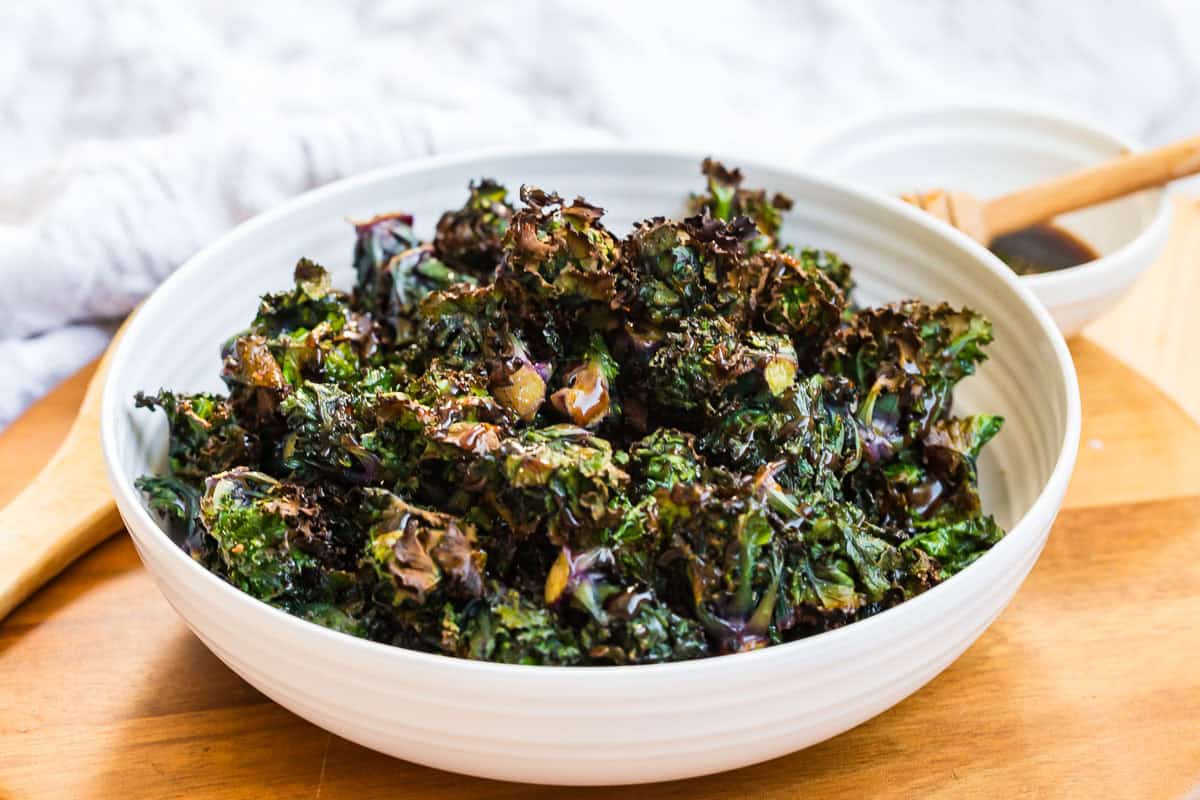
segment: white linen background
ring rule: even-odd
[[[0,426],[104,348],[115,322],[190,255],[232,225],[297,193],[345,175],[403,159],[499,144],[625,141],[740,153],[796,164],[806,140],[844,115],[907,102],[993,98],[1060,107],[1152,144],[1200,131],[1200,4],[1185,0],[1129,3],[1037,2],[751,2],[515,2],[488,4],[421,2],[200,2],[23,0],[0,8]]]

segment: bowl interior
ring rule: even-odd
[[[984,199],[1113,158],[1129,149],[1132,143],[1079,122],[1031,111],[981,107],[916,110],[883,116],[848,126],[816,145],[807,159],[820,172],[895,195],[906,191],[948,188],[968,191]],[[1118,251],[1148,229],[1158,215],[1165,191],[1155,188],[1059,217],[1057,222],[1089,243],[1102,256]]]
[[[415,214],[419,231],[428,235],[442,210],[462,204],[468,180],[492,175],[514,190],[524,181],[571,196],[579,194],[608,209],[607,225],[622,235],[637,218],[681,212],[688,192],[702,188],[698,158],[642,152],[563,152],[471,157],[387,170],[327,187],[247,224],[188,262],[149,299],[131,324],[114,358],[105,394],[104,441],[118,497],[130,506],[136,476],[159,469],[165,461],[166,425],[162,415],[134,408],[132,398],[138,389],[221,390],[219,344],[250,321],[261,293],[288,287],[294,262],[301,256],[313,257],[333,270],[339,287],[350,288],[353,232],[346,220],[365,218],[382,211],[404,210]],[[797,173],[747,166],[747,183],[789,193],[797,202],[784,227],[784,241],[836,250],[855,267],[858,302],[871,304],[908,297],[970,305],[986,314],[995,324],[996,340],[980,373],[961,384],[955,401],[958,412],[990,411],[1006,416],[1005,428],[986,451],[981,464],[981,485],[985,506],[1010,530],[1033,504],[1062,460],[1071,458],[1072,410],[1078,404],[1073,371],[1062,340],[1043,310],[987,252],[957,233],[943,231],[908,207]],[[133,525],[140,546],[158,547]],[[154,530],[143,508],[136,512]]]

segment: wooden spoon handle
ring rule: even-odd
[[[95,464],[97,471],[86,478],[74,465],[64,462],[46,467],[22,493],[0,512],[0,619],[77,558],[121,528],[121,519],[112,500],[102,464]]]
[[[1074,172],[1041,184],[988,200],[983,206],[983,216],[988,234],[994,237],[1047,221],[1060,214],[1116,198],[1135,191],[1164,184],[1176,179],[1200,172],[1200,135],[1149,151],[1126,155],[1104,164]]]
[[[0,512],[0,619],[74,560],[121,528],[122,524],[107,481],[99,431],[102,388],[108,371],[110,346],[90,381],[78,414],[59,449],[28,486]]]

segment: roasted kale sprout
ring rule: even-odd
[[[466,204],[441,216],[432,242],[420,240],[407,213],[386,213],[355,225],[353,292],[335,290],[324,267],[301,259],[292,289],[263,296],[255,318],[222,346],[224,394],[139,393],[137,404],[165,412],[169,430],[169,474],[141,478],[139,486],[191,557],[252,596],[315,623],[379,642],[466,658],[543,665],[647,664],[737,652],[794,640],[863,619],[915,596],[965,568],[1005,534],[980,507],[977,458],[1003,422],[996,415],[954,416],[952,389],[984,360],[992,326],[974,311],[912,301],[861,309],[851,301],[851,268],[831,253],[781,243],[788,198],[742,187],[742,173],[706,159],[707,188],[688,200],[688,217],[641,221],[623,240],[605,227],[599,207],[525,185],[514,207],[504,187],[489,178],[472,184]]]

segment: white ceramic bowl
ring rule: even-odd
[[[105,391],[101,434],[114,495],[140,555],[162,592],[205,644],[232,669],[281,705],[347,739],[408,760],[464,773],[511,780],[579,784],[633,783],[700,775],[762,761],[814,744],[862,722],[907,697],[949,665],[1004,608],[1036,560],[1062,499],[1076,453],[1080,423],[1077,381],[1063,339],[1028,290],[980,247],[901,203],[798,173],[745,164],[749,182],[785,192],[798,201],[784,228],[786,240],[835,248],[855,265],[863,299],[872,302],[911,296],[970,304],[993,319],[997,338],[990,361],[960,388],[957,408],[1001,412],[1009,422],[981,460],[985,504],[1011,532],[967,570],[909,603],[845,628],[762,651],[684,663],[648,666],[573,668],[496,665],[413,652],[352,638],[294,618],[242,593],[193,562],[168,539],[133,487],[134,478],[164,465],[166,440],[163,415],[134,409],[131,398],[138,389],[220,390],[218,344],[252,317],[258,293],[287,286],[295,259],[305,254],[336,268],[340,284],[349,286],[352,231],[343,220],[394,208],[414,212],[428,234],[440,211],[463,202],[467,180],[489,174],[514,187],[523,181],[583,196],[610,209],[610,224],[621,232],[636,218],[681,209],[685,196],[700,186],[699,155],[623,150],[568,150],[481,155],[408,164],[333,184],[243,225],[186,263],[143,305],[116,351]]]
[[[907,109],[854,120],[823,138],[808,151],[806,162],[817,172],[895,195],[906,191],[950,188],[968,191],[983,199],[1101,162],[1138,147],[1133,142],[1085,122],[1049,112],[990,105]],[[1066,337],[1075,334],[1089,321],[1101,315],[1159,255],[1169,233],[1171,206],[1167,190],[1153,189],[1059,217],[1057,222],[1090,244],[1102,257],[1079,267],[1020,278],[1046,306]]]

